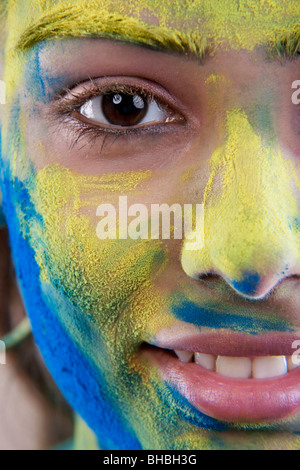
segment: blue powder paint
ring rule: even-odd
[[[251,296],[255,296],[257,291],[258,285],[259,287],[260,278],[259,274],[255,272],[245,271],[243,273],[242,281],[234,281],[231,283],[234,288],[240,293],[244,295]]]
[[[204,428],[208,430],[215,431],[224,431],[228,429],[228,424],[206,415],[198,410],[192,405],[188,401],[185,397],[184,397],[175,389],[168,384],[164,384],[164,388],[162,392],[157,391],[158,396],[165,409],[172,410],[176,409],[176,416],[173,420],[173,425],[178,425],[178,418],[200,428]],[[168,421],[172,420],[172,415],[168,416]]]
[[[104,450],[141,450],[141,445],[131,430],[127,428],[118,412],[107,398],[108,396],[104,380],[99,370],[94,369],[85,356],[75,345],[54,314],[49,308],[43,297],[39,279],[40,273],[39,268],[34,258],[34,252],[28,242],[20,234],[20,227],[15,211],[14,197],[17,193],[18,203],[25,212],[27,220],[38,217],[24,184],[17,180],[13,183],[5,175],[2,168],[2,184],[3,204],[10,232],[10,241],[18,279],[24,296],[25,305],[29,313],[33,328],[33,333],[51,374],[66,398],[97,435],[99,439],[99,445]],[[16,187],[18,192],[14,193]]]
[[[42,72],[41,74],[40,58],[39,54],[43,47],[44,47],[43,43],[40,43],[33,48],[29,53],[28,58],[26,65],[24,77],[24,83],[27,83],[30,88],[30,93],[35,100],[46,102],[46,89]]]
[[[6,225],[6,221],[2,206],[0,204],[0,229],[4,228]]]
[[[6,226],[6,222],[4,213],[1,201],[0,203],[0,229],[5,227]],[[1,162],[2,146],[2,141],[1,139],[2,129],[0,126],[0,160]]]
[[[251,317],[228,313],[225,311],[221,312],[219,307],[212,305],[201,307],[194,303],[183,298],[181,302],[176,304],[172,308],[173,314],[179,319],[188,323],[192,323],[198,327],[205,327],[215,329],[219,329],[224,328],[255,335],[264,331],[293,331],[293,329],[288,327],[286,322],[278,318],[274,319],[268,319]]]

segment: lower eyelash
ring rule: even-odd
[[[78,148],[82,141],[84,140],[83,145],[77,150],[82,150],[85,146],[95,147],[98,139],[101,138],[102,142],[100,153],[101,154],[104,147],[105,142],[111,139],[115,138],[115,134],[108,133],[104,131],[100,128],[96,128],[88,124],[81,122],[75,118],[71,116],[67,116],[62,119],[59,126],[68,126],[68,130],[70,130],[72,137],[72,144],[70,145],[70,149]]]
[[[86,147],[93,148],[101,147],[98,155],[98,159],[102,154],[102,153],[109,143],[111,148],[119,138],[129,137],[134,135],[141,136],[141,133],[146,134],[158,134],[163,132],[160,126],[149,126],[144,128],[126,129],[122,130],[116,129],[106,129],[83,122],[71,116],[67,115],[68,116],[60,116],[59,127],[63,126],[67,126],[71,134],[71,139],[70,150],[74,149],[81,150]]]

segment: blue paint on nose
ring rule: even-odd
[[[260,280],[260,276],[257,272],[245,271],[243,273],[243,277],[241,281],[235,281],[231,283],[234,288],[235,289],[240,293],[244,295],[250,296],[254,296],[257,295],[257,291],[259,284]]]

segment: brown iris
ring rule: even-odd
[[[102,113],[110,124],[121,126],[133,126],[139,124],[145,116],[148,110],[148,104],[146,98],[139,94],[111,93],[106,93],[102,99]]]

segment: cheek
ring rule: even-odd
[[[167,301],[156,288],[155,280],[166,264],[166,254],[159,240],[99,240],[96,233],[96,207],[104,200],[115,198],[114,193],[121,187],[130,192],[148,176],[142,173],[131,175],[131,181],[128,174],[106,175],[100,178],[77,175],[55,164],[39,172],[36,179],[36,189],[32,194],[35,207],[41,217],[31,222],[31,236],[37,262],[40,270],[40,279],[44,286],[51,286],[59,296],[69,303],[67,307],[58,309],[60,317],[65,310],[63,321],[72,320],[70,309],[74,309],[81,314],[81,322],[90,322],[101,334],[102,339],[108,348],[113,351],[117,348],[122,355],[131,353],[138,343],[145,339],[143,335],[152,333],[147,326],[154,315]],[[77,337],[80,341],[81,334],[79,325]],[[119,340],[116,345],[116,330]],[[47,297],[56,298],[53,293]]]
[[[135,361],[135,352],[143,334],[151,332],[146,326],[150,318],[157,329],[157,322],[152,320],[162,308],[164,300],[155,290],[155,273],[163,269],[166,257],[159,244],[131,242],[119,244],[115,241],[101,242],[96,236],[96,223],[86,215],[82,215],[81,210],[92,204],[83,189],[87,185],[94,195],[96,183],[100,194],[98,178],[88,181],[57,167],[39,173],[29,185],[30,191],[25,184],[8,177],[5,192],[6,209],[9,214],[13,251],[19,278],[37,342],[51,373],[68,400],[99,436],[112,436],[120,449],[128,439],[128,448],[136,448],[138,443],[132,439],[134,434],[123,428],[119,418],[120,413],[130,411],[128,418],[131,422],[139,423],[137,433],[146,441],[152,437],[144,431],[142,421],[153,415],[153,422],[164,407],[157,393],[157,389],[165,390],[165,386],[154,372]],[[111,443],[104,444],[104,448],[110,448]]]

